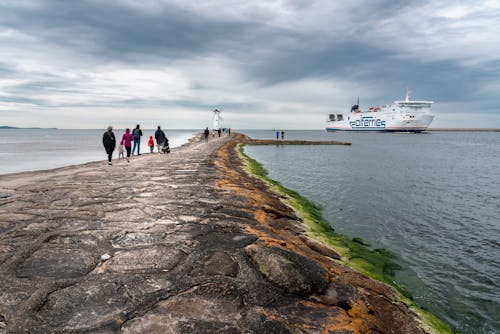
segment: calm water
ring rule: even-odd
[[[65,130],[43,129],[0,129],[0,174],[53,168],[93,161],[107,159],[102,143],[102,136],[105,130]],[[169,139],[170,147],[177,147],[187,142],[198,130],[165,130],[166,134]],[[141,153],[150,152],[147,143],[150,135],[154,135],[154,130],[143,130],[143,136],[141,142]],[[113,130],[118,141],[122,138],[124,130]],[[116,149],[113,158],[118,156]]]
[[[351,146],[247,146],[245,150],[252,157],[260,161],[269,172],[270,177],[295,190],[322,206],[325,219],[339,232],[351,237],[360,236],[375,247],[385,247],[399,254],[404,269],[397,274],[396,280],[409,288],[418,304],[443,318],[460,333],[500,333],[500,133],[460,132],[433,132],[421,134],[375,133],[327,133],[323,131],[286,131],[286,139],[346,140],[353,142]],[[273,131],[243,131],[254,138],[273,138]]]

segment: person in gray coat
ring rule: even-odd
[[[155,137],[157,145],[158,151],[160,153],[162,148],[165,144],[166,138],[166,136],[163,130],[161,130],[160,126],[158,126],[156,131],[155,132]]]
[[[112,155],[114,150],[116,146],[116,141],[114,133],[112,131],[112,127],[108,126],[107,130],[103,135],[103,145],[105,149],[108,156],[108,164],[111,165],[112,163]]]

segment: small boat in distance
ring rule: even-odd
[[[395,101],[390,105],[385,105],[378,107],[371,107],[364,111],[360,111],[359,102],[352,106],[349,113],[339,114],[330,114],[326,127],[326,131],[377,131],[412,132],[421,132],[426,130],[434,118],[430,111],[431,105],[435,102],[431,101],[414,101],[410,100],[410,92],[407,88],[405,101]]]

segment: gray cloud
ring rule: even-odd
[[[180,127],[197,127],[199,114],[218,107],[233,115],[234,127],[258,127],[263,117],[270,117],[265,127],[279,126],[322,128],[325,116],[329,111],[345,109],[358,95],[368,104],[388,103],[402,97],[408,85],[416,98],[437,100],[436,113],[469,113],[471,105],[493,115],[500,126],[497,91],[499,87],[500,42],[491,23],[499,19],[500,9],[494,1],[485,1],[481,6],[473,2],[434,2],[353,1],[346,5],[329,1],[208,1],[198,2],[169,0],[159,1],[120,0],[115,2],[89,1],[48,1],[18,2],[0,0],[0,44],[0,116],[11,122],[25,123],[43,120],[47,124],[28,124],[34,126],[75,126],[60,119],[63,112],[92,114],[94,119],[86,124],[99,128],[106,118],[90,112],[91,107],[102,114],[119,109],[124,120],[134,117],[134,107],[151,119],[160,115]],[[463,116],[453,123],[453,117],[447,116],[448,126],[468,126]],[[286,116],[291,113],[298,115],[293,119]],[[447,107],[439,110],[439,102]]]

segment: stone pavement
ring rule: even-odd
[[[0,333],[385,333],[425,333],[415,314],[396,301],[397,295],[390,289],[334,262],[336,254],[324,246],[307,238],[305,229],[291,209],[280,202],[279,196],[268,192],[263,183],[246,175],[234,148],[241,136],[211,139],[208,144],[197,139],[167,155],[147,154],[136,157],[129,163],[115,160],[112,167],[103,161],[45,171],[0,176]]]

